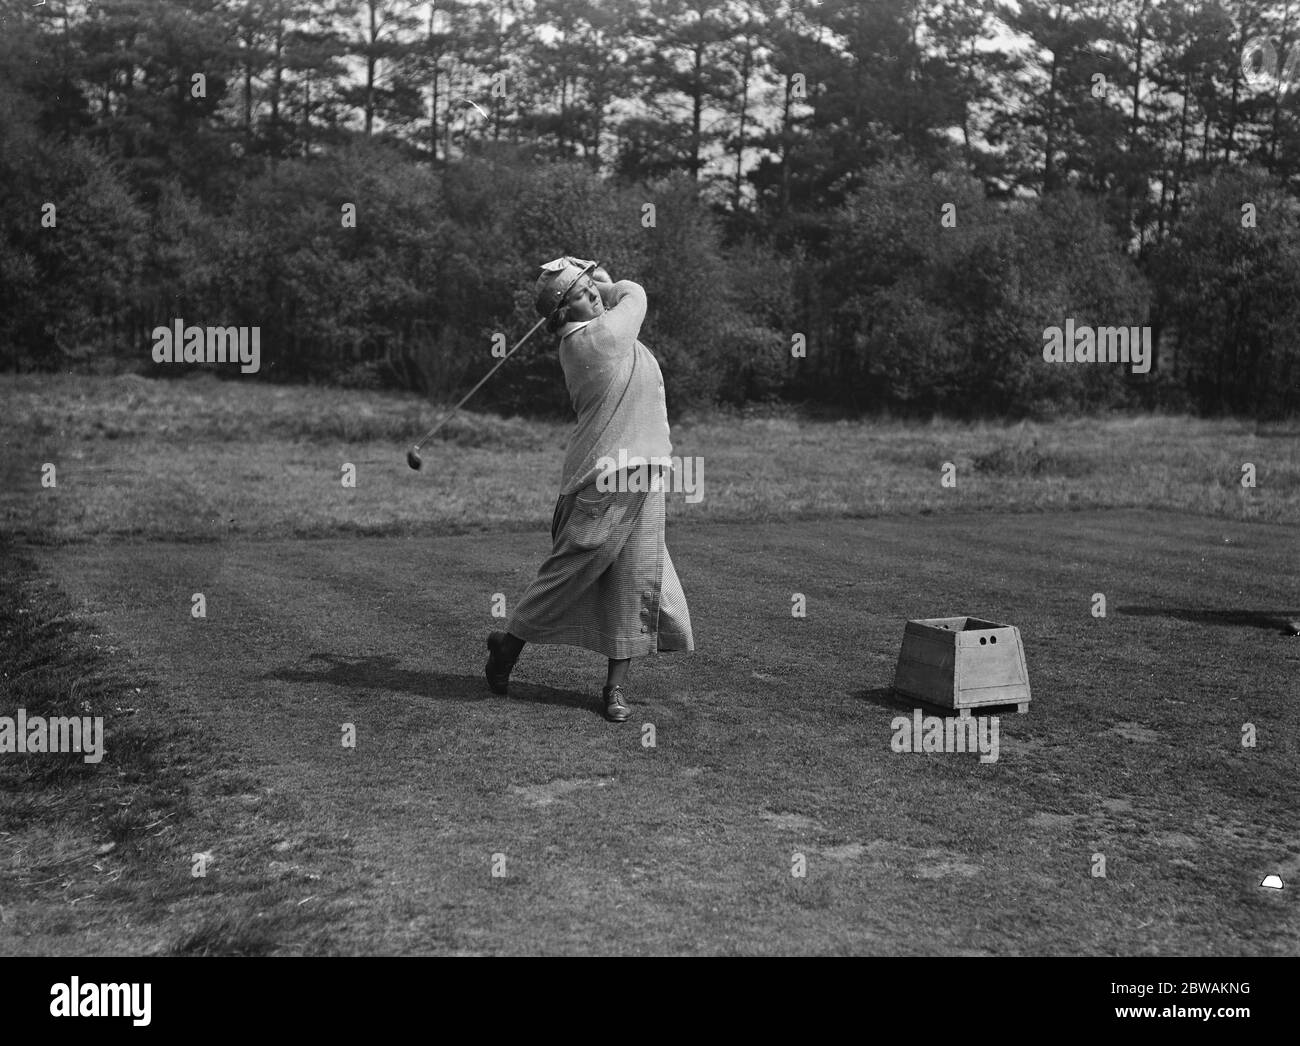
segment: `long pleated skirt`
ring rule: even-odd
[[[529,643],[578,646],[617,660],[657,652],[694,650],[693,634],[684,592],[665,544],[665,504],[662,477],[654,469],[647,489],[601,491],[594,482],[578,491],[558,498],[552,521],[553,549],[507,621],[508,631]]]

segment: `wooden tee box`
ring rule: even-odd
[[[1027,712],[1031,694],[1019,628],[968,616],[912,620],[906,623],[893,684],[894,691],[932,705],[959,710],[962,717],[970,715],[969,709],[991,705],[1017,704],[1019,713]]]

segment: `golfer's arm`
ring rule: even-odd
[[[632,281],[624,280],[612,285],[610,296],[607,300],[606,329],[615,335],[635,339],[638,335],[647,311],[647,298],[642,287]]]
[[[612,281],[601,281],[593,278],[593,282],[597,289],[606,308],[611,307],[614,302],[615,286]]]

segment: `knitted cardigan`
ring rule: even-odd
[[[614,284],[604,313],[562,337],[558,353],[577,420],[567,447],[560,493],[570,495],[593,481],[602,471],[600,460],[661,459],[665,464],[672,453],[662,375],[655,357],[637,338],[648,307],[643,287],[627,280]]]

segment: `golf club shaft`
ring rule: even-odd
[[[417,450],[441,428],[496,371],[502,365],[547,321],[543,316],[516,344],[497,364],[493,366],[475,386],[428,432],[413,446]]]

